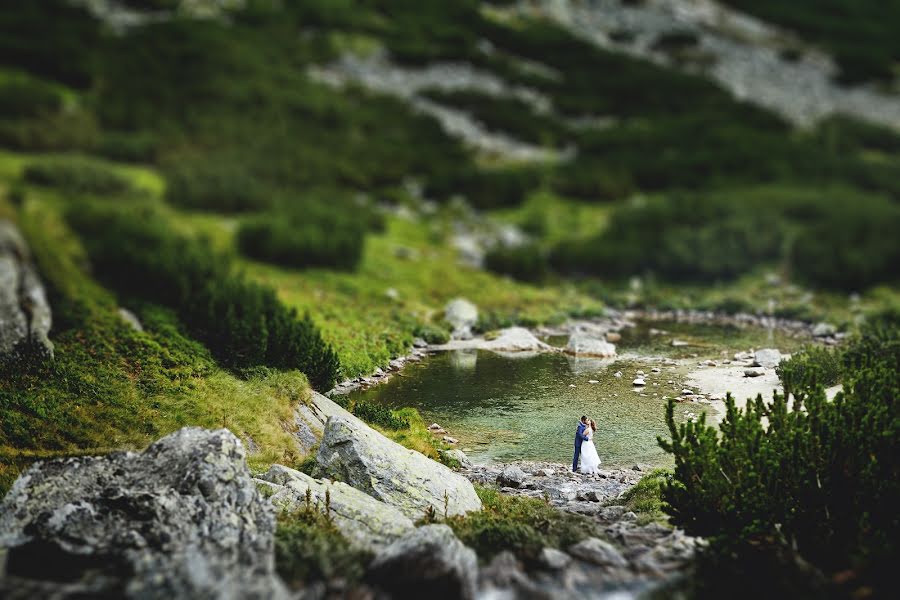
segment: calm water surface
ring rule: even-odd
[[[648,336],[646,325],[629,331],[619,348],[622,358],[613,361],[570,357],[562,354],[500,354],[484,351],[453,351],[436,354],[419,363],[411,364],[389,382],[351,395],[351,400],[368,399],[396,408],[412,406],[419,410],[428,423],[437,422],[460,440],[460,445],[475,461],[545,460],[566,463],[571,461],[574,432],[579,417],[584,413],[597,420],[599,430],[594,441],[606,466],[629,466],[635,463],[659,465],[669,464],[668,458],[657,445],[656,438],[667,433],[664,421],[665,396],[678,395],[685,369],[653,362],[646,356],[716,356],[748,347],[749,342],[759,347],[768,343],[789,348],[798,344],[763,331],[734,331],[721,327],[669,325],[670,336]],[[687,403],[676,405],[676,417],[681,421],[690,413],[698,413],[708,405]],[[638,368],[649,374],[647,387],[637,392],[631,385]],[[669,344],[672,336],[691,340],[693,347],[673,349]],[[652,366],[659,366],[663,372],[649,375]],[[616,370],[624,373],[620,379],[613,376]]]

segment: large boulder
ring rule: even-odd
[[[274,572],[274,550],[275,510],[261,496],[250,475],[241,443],[230,431],[185,428],[154,443],[141,453],[116,452],[104,457],[69,458],[37,463],[20,476],[0,506],[0,549],[7,549],[6,577],[0,580],[0,597],[21,597],[38,588],[42,597],[124,597],[148,599],[195,598],[285,598],[288,594]]]
[[[426,597],[442,600],[472,600],[475,596],[478,571],[477,557],[474,551],[462,544],[446,524],[424,526],[388,547],[375,558],[368,571],[367,581],[398,598]]]
[[[598,538],[591,537],[581,541],[569,548],[569,554],[577,558],[596,565],[606,567],[624,568],[628,566],[628,562],[619,551],[610,543]]]
[[[782,361],[782,356],[778,349],[761,349],[755,351],[753,365],[757,367],[770,368],[775,368]]]
[[[553,347],[541,341],[532,333],[528,329],[521,327],[511,327],[500,330],[495,338],[486,341],[480,344],[478,348],[498,352],[522,352],[555,351]]]
[[[461,515],[481,508],[481,502],[472,485],[466,478],[419,453],[408,449],[390,440],[357,419],[334,416],[328,420],[316,460],[323,475],[344,482],[369,495],[398,509],[413,520],[421,519],[430,506],[442,517],[446,506],[447,515]]]
[[[336,525],[351,543],[364,550],[375,551],[412,531],[415,527],[412,521],[396,508],[379,501],[344,483],[315,479],[301,472],[279,465],[273,465],[267,472],[259,476],[259,480],[268,484],[273,493],[269,500],[279,509],[290,511],[307,509],[307,491],[311,506],[319,506],[322,511],[327,506]]]
[[[295,436],[300,446],[304,451],[309,452],[318,445],[322,438],[327,420],[332,416],[341,416],[347,418],[354,418],[349,412],[327,397],[312,390],[309,403],[300,403],[294,412],[295,430]]]
[[[42,360],[53,357],[53,344],[49,341],[48,334],[52,324],[50,307],[36,271],[31,263],[28,246],[16,227],[8,220],[0,220],[0,360],[21,358]]]
[[[478,319],[478,311],[476,306],[468,300],[460,298],[449,301],[445,308],[445,320],[453,327],[452,336],[455,339],[470,339],[472,336],[472,327],[474,327]]]
[[[603,339],[591,337],[582,333],[573,333],[570,337],[565,350],[566,353],[578,356],[588,356],[606,358],[616,356],[616,346],[613,344]]]

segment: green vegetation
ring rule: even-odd
[[[281,513],[278,518],[278,525],[275,536],[275,566],[278,573],[291,588],[300,588],[306,582],[326,580],[338,577],[348,582],[359,581],[372,556],[353,547],[336,526],[329,514],[330,506],[320,506],[308,497],[306,505],[298,511]]]
[[[128,177],[100,162],[83,157],[51,157],[28,164],[23,171],[23,179],[29,183],[57,188],[66,194],[103,195],[122,195],[133,191],[132,182]]]
[[[82,236],[94,267],[103,279],[126,294],[172,307],[191,331],[225,365],[237,368],[264,365],[286,369],[301,369],[315,386],[327,391],[337,379],[339,364],[334,352],[324,341],[309,317],[298,318],[295,310],[288,309],[278,301],[273,291],[236,274],[227,258],[215,252],[207,242],[176,235],[165,218],[150,209],[139,213],[87,205],[69,211],[68,220]]]
[[[364,401],[358,401],[353,403],[351,412],[356,416],[368,423],[392,430],[410,429],[410,422],[407,417],[399,416],[396,412],[381,404]]]
[[[900,501],[900,480],[897,461],[900,420],[897,399],[900,389],[900,330],[896,319],[871,324],[846,350],[843,392],[828,402],[819,381],[809,377],[812,387],[794,386],[792,404],[776,393],[770,403],[759,397],[740,411],[729,396],[726,416],[718,431],[701,420],[676,426],[673,417],[674,404],[670,401],[667,416],[672,441],[660,439],[660,444],[675,457],[675,471],[663,488],[663,497],[674,524],[711,539],[710,562],[700,561],[698,569],[713,563],[716,569],[729,568],[726,578],[720,570],[714,579],[695,577],[697,585],[715,586],[722,580],[754,592],[761,589],[755,580],[761,567],[780,572],[764,586],[771,593],[777,589],[822,593],[818,586],[830,585],[831,593],[849,594],[866,588],[877,594],[888,589],[900,532],[894,508]]]
[[[839,382],[843,374],[841,354],[839,350],[826,348],[818,346],[808,346],[801,351],[793,354],[789,360],[783,361],[775,368],[786,394],[791,394],[795,390],[809,390],[833,385]]]
[[[483,505],[483,510],[460,517],[450,517],[446,522],[462,542],[476,551],[481,561],[488,561],[501,551],[512,551],[522,560],[533,563],[538,559],[541,550],[545,547],[566,548],[590,536],[595,527],[588,518],[557,510],[548,503],[540,499],[501,495],[495,488],[475,487]]]
[[[891,82],[896,75],[896,66],[900,59],[900,40],[897,35],[896,23],[900,22],[900,6],[893,2],[880,2],[876,0],[797,0],[790,2],[782,2],[778,0],[724,0],[728,4],[761,18],[793,30],[834,54],[841,68],[840,80],[847,83],[854,83],[873,79]]]
[[[635,512],[638,516],[637,522],[642,525],[651,522],[667,522],[667,516],[664,511],[665,504],[662,498],[662,489],[672,472],[662,469],[655,469],[645,476],[635,485],[626,491],[621,498],[622,504],[628,511]]]

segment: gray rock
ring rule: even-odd
[[[553,347],[541,341],[531,333],[528,329],[521,327],[509,327],[501,330],[496,338],[483,342],[477,346],[481,349],[497,352],[524,352],[555,351]]]
[[[812,332],[813,337],[826,337],[833,336],[837,331],[836,327],[826,322],[820,322],[813,327]]]
[[[604,358],[616,356],[616,349],[615,345],[605,340],[591,337],[582,333],[573,333],[569,339],[565,351],[566,353],[579,356],[591,356]]]
[[[0,582],[0,596],[17,594],[42,579],[49,588],[41,593],[46,597],[66,597],[73,584],[81,590],[81,596],[148,598],[285,598],[288,594],[274,572],[275,511],[261,496],[250,475],[241,443],[230,431],[185,428],[154,443],[140,454],[119,452],[103,457],[78,457],[37,463],[20,476],[0,506],[0,549],[7,548],[7,574]]]
[[[761,368],[752,368],[744,370],[744,377],[757,377],[765,375],[765,371]]]
[[[478,311],[476,306],[467,300],[462,298],[457,298],[449,302],[445,308],[445,319],[453,328],[452,337],[455,339],[468,339],[472,337],[472,327],[477,323],[478,317]]]
[[[776,349],[761,349],[754,352],[754,361],[753,366],[767,368],[774,368],[781,362],[782,358],[781,353]]]
[[[611,544],[598,538],[592,537],[584,540],[576,544],[569,549],[569,553],[574,557],[599,566],[610,567],[627,567],[628,563],[619,551]]]
[[[497,478],[497,482],[502,486],[517,488],[521,487],[524,483],[528,475],[520,468],[514,465],[510,465],[505,468]]]
[[[320,442],[324,433],[325,424],[330,416],[341,416],[345,418],[355,418],[353,415],[331,400],[323,395],[312,391],[309,403],[299,403],[294,414],[294,421],[296,426],[295,435],[302,450],[307,453],[313,450]]]
[[[561,570],[566,568],[572,562],[572,558],[564,552],[553,548],[546,547],[542,549],[539,558],[540,562],[549,569],[554,570]]]
[[[457,461],[462,468],[470,468],[473,464],[463,450],[459,449],[440,450],[440,456]]]
[[[633,386],[640,387],[647,385],[645,381],[642,377],[638,377],[633,380]]]
[[[377,500],[342,482],[332,482],[315,479],[301,472],[279,465],[273,465],[267,472],[259,476],[259,480],[278,486],[269,500],[276,507],[290,512],[307,508],[306,496],[309,489],[311,507],[318,506],[323,512],[329,505],[329,513],[337,526],[350,542],[365,550],[375,551],[409,533],[415,528],[413,522],[397,509]]]
[[[53,358],[53,346],[48,337],[52,322],[50,307],[43,287],[30,259],[29,248],[17,228],[9,221],[0,219],[0,359],[48,360]]]
[[[131,311],[123,307],[119,307],[118,312],[121,319],[136,331],[140,332],[144,331],[143,325],[135,314]]]
[[[426,525],[390,545],[377,555],[369,568],[366,578],[370,583],[399,598],[427,597],[441,599],[461,599],[470,600],[475,597],[478,570],[477,557],[474,551],[462,544],[447,525]]]
[[[464,477],[417,452],[405,448],[372,429],[355,417],[332,416],[328,420],[317,457],[317,462],[323,474],[333,479],[345,482],[379,500],[396,507],[413,520],[421,518],[430,506],[440,515],[446,510],[448,515],[460,515],[481,508],[481,503],[471,483]]]

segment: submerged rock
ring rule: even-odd
[[[615,345],[605,340],[594,338],[581,333],[574,333],[570,337],[565,350],[566,353],[580,356],[609,357],[616,357],[616,349]]]
[[[9,359],[45,360],[53,358],[53,346],[48,337],[52,323],[50,307],[44,290],[36,271],[31,263],[28,246],[18,230],[10,221],[0,219],[0,360]]]
[[[239,440],[228,430],[212,431],[189,427],[163,438],[139,454],[119,452],[103,457],[78,457],[37,463],[20,476],[0,506],[0,548],[7,548],[6,578],[0,579],[0,596],[11,597],[40,584],[44,597],[219,598],[283,598],[288,595],[274,572],[275,511],[257,490],[245,462],[245,452]]]
[[[470,600],[475,597],[478,568],[476,553],[459,541],[447,525],[425,525],[389,546],[374,559],[366,577],[369,582],[398,598],[412,598],[423,597],[452,600],[460,599]]]
[[[476,306],[468,300],[462,298],[458,298],[450,301],[446,306],[445,311],[445,320],[453,327],[452,337],[455,339],[470,339],[472,336],[472,328],[477,323],[478,317],[478,311]]]
[[[259,476],[260,481],[272,484],[273,495],[269,499],[274,506],[283,510],[293,511],[317,507],[323,511],[327,510],[341,532],[352,543],[365,550],[374,551],[398,539],[415,528],[413,522],[397,509],[377,500],[342,482],[332,482],[315,479],[301,472],[279,465],[273,465],[267,472]],[[307,507],[307,490],[309,494],[310,507]]]
[[[354,417],[334,416],[328,419],[316,461],[323,473],[330,478],[342,481],[379,500],[396,507],[408,517],[416,521],[423,517],[427,509],[431,508],[439,515],[444,515],[446,501],[446,513],[451,516],[481,509],[481,503],[471,483],[464,477],[419,453],[408,449],[388,439]]]

